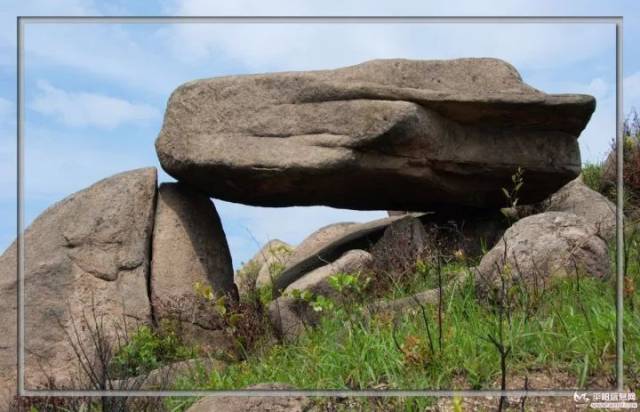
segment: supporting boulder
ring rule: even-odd
[[[526,170],[526,182],[519,194],[521,204],[541,201],[579,174],[581,165],[577,139],[595,108],[595,98],[585,95],[548,95],[525,84],[516,70],[504,61],[487,58],[449,60],[373,60],[358,65],[332,70],[221,77],[189,82],[176,89],[169,100],[162,129],[156,142],[156,148],[162,167],[178,180],[188,183],[215,198],[258,206],[322,205],[363,210],[422,210],[431,205],[463,205],[477,207],[500,207],[504,205],[503,187],[508,187],[518,166]]]
[[[268,308],[268,314],[271,324],[282,339],[286,341],[292,341],[300,335],[309,327],[316,323],[320,318],[319,314],[315,313],[306,302],[296,298],[288,296],[281,296],[270,302]]]
[[[156,194],[156,169],[145,168],[117,174],[69,196],[45,210],[24,232],[24,311],[25,387],[31,390],[48,383],[48,376],[55,377],[56,384],[62,386],[69,385],[77,370],[76,357],[70,343],[70,336],[92,356],[89,332],[85,327],[85,319],[94,328],[94,316],[105,325],[119,324],[151,321],[151,307],[147,293],[151,241]],[[7,391],[2,397],[15,395],[16,369],[16,331],[17,245],[15,241],[0,258],[0,333],[0,387]],[[7,399],[0,399],[0,408]]]
[[[161,320],[165,318],[192,318],[192,314],[176,313],[187,308],[194,308],[204,288],[217,296],[228,295],[237,298],[237,289],[233,281],[233,270],[230,253],[224,231],[216,209],[208,197],[180,183],[163,183],[159,189],[153,236],[153,255],[150,286],[152,302],[156,319]]]

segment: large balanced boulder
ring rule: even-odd
[[[593,190],[583,183],[582,178],[577,178],[566,185],[544,202],[543,206],[546,211],[557,211],[573,213],[584,218],[598,229],[598,234],[606,240],[612,240],[615,238],[616,222],[616,206],[603,195]]]
[[[175,178],[193,185],[215,198],[259,206],[321,205],[362,210],[423,210],[431,204],[458,204],[479,207],[504,206],[503,187],[511,187],[511,177],[518,167],[524,167],[526,183],[519,192],[520,204],[542,200],[579,174],[581,164],[577,138],[586,125],[595,107],[595,98],[585,95],[558,95],[546,94],[525,84],[512,65],[498,59],[473,58],[467,59],[422,61],[394,59],[369,61],[358,65],[332,70],[221,77],[189,82],[176,89],[169,100],[162,129],[156,142],[156,148],[162,167]]]
[[[30,390],[46,383],[46,375],[54,377],[57,385],[65,385],[76,371],[76,359],[64,329],[80,342],[90,357],[92,344],[87,343],[85,317],[93,324],[93,312],[107,326],[127,318],[132,325],[136,321],[147,322],[151,320],[151,307],[147,292],[149,276],[150,250],[156,194],[156,171],[153,167],[122,173],[100,181],[86,189],[71,195],[47,209],[26,230],[24,236],[24,286],[23,293],[24,313],[25,387]],[[16,335],[17,241],[0,258],[0,380],[0,386],[3,390],[0,407],[15,390],[16,374]],[[72,332],[74,323],[77,328],[78,335]]]
[[[519,282],[526,287],[541,290],[548,284],[551,279],[577,275],[599,278],[607,278],[610,274],[610,266],[607,245],[603,239],[598,236],[598,230],[594,225],[583,218],[571,213],[561,212],[547,212],[527,217],[518,221],[506,231],[503,237],[482,259],[476,270],[478,291],[482,295],[501,286],[501,279],[505,279],[509,282]]]
[[[231,257],[226,238],[218,213],[208,197],[180,183],[163,183],[159,188],[153,235],[153,255],[150,286],[152,303],[156,320],[160,321],[165,318],[193,319],[193,314],[180,312],[188,312],[191,306],[194,310],[203,288],[211,288],[211,292],[218,296],[226,295],[237,297],[237,289],[233,281],[233,270]],[[194,323],[198,322],[199,317],[195,316]],[[199,323],[200,328],[208,326]]]

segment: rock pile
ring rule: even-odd
[[[488,280],[499,256],[528,258],[553,272],[568,272],[566,263],[577,249],[578,264],[593,276],[607,276],[605,243],[599,236],[610,237],[614,228],[613,207],[579,182],[571,182],[580,172],[581,165],[577,139],[595,109],[595,99],[585,95],[548,95],[525,84],[513,66],[498,59],[459,59],[444,61],[378,60],[335,70],[224,77],[184,83],[171,96],[156,147],[162,167],[179,182],[157,185],[155,168],[135,170],[115,175],[72,195],[44,211],[24,233],[25,373],[27,389],[47,383],[46,370],[60,385],[69,385],[74,354],[64,334],[92,307],[108,320],[128,319],[152,324],[168,317],[173,304],[193,296],[196,283],[233,298],[256,287],[272,287],[276,296],[290,289],[325,291],[328,277],[340,272],[362,270],[380,258],[380,250],[402,246],[406,234],[418,249],[445,246],[448,253],[479,254],[479,243],[494,246],[477,269]],[[229,250],[222,224],[210,197],[259,206],[321,205],[362,210],[401,210],[421,213],[392,212],[393,216],[368,223],[339,223],[319,229],[295,248],[281,241],[271,241],[234,277]],[[15,393],[17,249],[16,242],[0,258],[0,338],[0,370],[1,404]],[[526,183],[519,192],[520,204],[544,201],[547,212],[521,220],[504,234],[509,251],[499,239],[506,228],[497,210],[506,205],[503,192],[518,166],[526,169]],[[282,297],[275,301],[280,322],[288,312],[295,326],[300,314]],[[207,323],[196,317],[184,321],[211,342]],[[555,246],[563,252],[550,259],[546,255]],[[531,265],[525,262],[520,276],[526,277]],[[301,404],[300,399],[288,398],[281,402]],[[424,294],[424,303],[434,299],[431,292]],[[91,339],[80,331],[79,340]]]

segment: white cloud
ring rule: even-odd
[[[268,70],[273,67],[289,70],[326,68],[358,63],[366,59],[392,57],[423,58],[447,58],[475,56],[489,56],[507,59],[520,69],[557,67],[581,61],[597,55],[604,49],[612,47],[615,33],[613,25],[539,24],[421,24],[189,24],[173,26],[165,32],[165,38],[175,56],[187,62],[218,61],[228,60],[242,65],[248,70]],[[166,12],[178,15],[243,15],[248,10],[257,15],[271,15],[281,8],[281,14],[306,15],[322,14],[331,15],[327,10],[335,10],[335,14],[354,14],[366,3],[357,1],[345,7],[343,2],[330,1],[314,4],[290,1],[280,2],[276,5],[256,1],[212,2],[201,0],[188,0],[171,3]],[[397,1],[391,5],[370,9],[369,14],[402,15],[401,10],[412,9],[414,15],[439,15],[474,14],[474,9],[480,15],[490,12],[484,3],[473,1],[462,1],[463,5],[442,7],[439,2],[401,4]],[[531,2],[503,2],[491,5],[502,14],[514,13],[521,15],[543,9],[540,5],[531,6]],[[545,13],[549,15],[551,3],[547,3]]]
[[[100,79],[123,84],[132,90],[167,95],[182,82],[190,80],[188,72],[165,51],[166,47],[157,36],[158,26],[103,24],[85,24],[62,23],[53,25],[39,25],[35,24],[27,26],[25,37],[25,53],[28,67],[33,68],[72,70],[86,77],[94,76]]]
[[[38,112],[53,117],[57,120],[69,126],[79,127],[94,126],[100,128],[112,129],[125,123],[140,122],[153,119],[159,116],[159,111],[150,105],[139,103],[133,103],[126,100],[93,93],[81,92],[69,92],[55,87],[45,81],[41,80],[36,83],[40,93],[34,98],[29,107]]]
[[[212,60],[218,62],[230,61],[251,70],[299,70],[335,67],[358,63],[368,59],[399,57],[425,59],[443,59],[461,57],[498,57],[509,61],[521,70],[526,69],[557,68],[592,58],[613,45],[614,32],[612,27],[591,25],[583,26],[564,24],[555,25],[479,24],[395,24],[391,25],[371,24],[348,25],[332,24],[252,24],[230,25],[199,24],[195,25],[176,25],[165,32],[165,38],[175,56],[185,62],[194,64]]]
[[[583,162],[598,162],[603,161],[610,150],[611,146],[611,141],[615,138],[616,130],[616,107],[615,94],[610,94],[605,97],[597,101],[597,108],[587,126],[581,135],[579,140]]]

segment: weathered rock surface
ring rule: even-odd
[[[156,169],[148,168],[121,173],[98,182],[86,189],[71,195],[47,209],[26,230],[24,236],[24,263],[25,377],[27,390],[44,383],[44,371],[55,378],[58,385],[67,383],[71,373],[76,373],[75,358],[62,327],[69,329],[73,321],[78,327],[81,339],[87,338],[82,327],[83,312],[90,320],[92,307],[105,323],[118,322],[122,325],[123,317],[145,322],[151,320],[151,307],[147,292],[151,240],[156,193]],[[0,258],[0,336],[0,387],[10,394],[15,393],[16,371],[16,330],[17,246],[15,242]]]
[[[328,284],[328,278],[339,273],[357,273],[367,268],[371,263],[373,259],[370,253],[363,250],[351,250],[346,253],[335,261],[312,271],[302,277],[289,285],[285,290],[285,294],[290,293],[294,290],[298,290],[303,291],[307,290],[313,293],[328,296],[333,296],[337,292]]]
[[[517,222],[506,231],[502,239],[482,259],[477,269],[477,282],[481,293],[497,285],[501,274],[511,273],[507,278],[512,278],[515,282],[522,281],[525,285],[541,288],[552,278],[574,275],[577,267],[580,276],[589,276],[606,279],[610,273],[608,250],[605,241],[599,237],[596,227],[581,217],[567,212],[546,212],[527,217]]]
[[[616,224],[616,206],[604,196],[585,185],[582,180],[578,178],[567,184],[542,204],[546,211],[556,211],[572,213],[582,217],[598,229],[598,234],[606,240],[612,240],[615,238]]]
[[[238,270],[235,276],[235,281],[241,295],[244,294],[251,290],[255,284],[259,274],[266,262],[275,256],[285,258],[285,255],[291,254],[293,250],[293,247],[287,243],[277,239],[273,239],[268,242],[247,262]]]
[[[297,246],[287,261],[288,266],[294,265],[317,253],[317,251],[332,243],[343,236],[344,234],[348,233],[350,228],[354,228],[359,223],[351,222],[339,222],[322,227],[309,235]]]
[[[236,296],[237,292],[233,279],[233,268],[225,234],[215,207],[207,196],[199,193],[180,183],[163,183],[159,188],[153,236],[153,255],[150,288],[153,308],[157,320],[176,315],[175,311],[185,300],[193,302],[197,295],[195,287],[196,283],[211,287],[213,294]]]
[[[579,174],[581,163],[577,139],[595,108],[595,98],[584,95],[549,95],[526,85],[513,67],[504,61],[488,58],[438,61],[376,60],[334,70],[221,77],[189,82],[179,87],[171,96],[156,147],[163,168],[178,180],[187,182],[214,197],[230,201],[262,206],[321,205],[364,210],[422,210],[432,204],[458,204],[479,207],[504,206],[504,197],[501,188],[509,186],[511,176],[519,166],[526,170],[526,183],[519,194],[521,204],[541,201]]]
[[[291,396],[258,396],[249,397],[235,396],[209,397],[202,398],[189,408],[186,412],[300,412],[307,411],[310,407],[312,403],[311,398],[297,395]],[[243,390],[272,390],[289,391],[296,389],[290,385],[275,383],[253,385],[248,387]]]
[[[225,362],[210,358],[202,358],[198,359],[192,359],[173,363],[151,371],[147,375],[130,378],[126,380],[112,382],[113,389],[142,390],[168,390],[173,389],[173,386],[178,378],[188,377],[195,378],[203,376],[214,370],[222,371],[226,366]]]
[[[319,230],[313,234],[298,247],[288,261],[283,271],[274,283],[274,289],[277,294],[297,279],[317,268],[337,259],[346,252],[353,249],[367,249],[378,240],[388,225],[397,220],[403,216],[394,216],[360,224],[339,224],[343,226],[329,226]],[[332,231],[334,235],[329,236]]]
[[[406,297],[393,300],[387,300],[381,299],[367,306],[367,310],[371,313],[389,313],[393,315],[398,315],[410,310],[421,310],[421,305],[434,305],[438,303],[439,292],[438,289],[431,289]]]
[[[385,230],[383,235],[371,249],[371,253],[373,256],[374,271],[380,275],[390,272],[403,272],[407,270],[411,270],[415,265],[416,261],[428,253],[431,246],[431,240],[424,227],[422,222],[417,218],[410,215],[406,215],[390,224]]]
[[[268,310],[268,315],[271,323],[277,332],[284,340],[291,341],[304,332],[307,327],[313,326],[319,319],[319,315],[311,310],[307,304],[299,299],[288,296],[281,296],[269,303]]]

